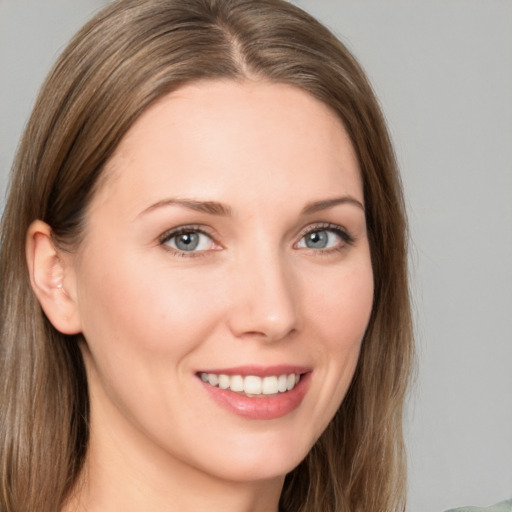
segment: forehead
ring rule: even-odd
[[[246,199],[263,194],[271,196],[273,192],[292,191],[305,187],[310,196],[326,194],[331,186],[346,190],[339,191],[362,196],[359,167],[353,147],[340,119],[332,109],[306,92],[293,86],[266,82],[205,81],[185,86],[163,97],[144,112],[127,133],[106,167],[99,193],[106,192],[108,196],[116,189],[138,190],[141,200],[146,192],[155,200],[164,193],[194,197],[199,193],[221,194],[235,192],[239,195],[245,190]]]

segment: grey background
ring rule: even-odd
[[[297,0],[298,4],[321,19],[349,46],[365,67],[381,101],[393,137],[404,180],[411,225],[411,269],[419,358],[418,380],[411,396],[407,428],[410,468],[409,512],[430,512],[464,504],[487,505],[512,496],[512,0]],[[20,133],[30,111],[37,90],[49,68],[69,38],[94,10],[108,2],[97,0],[0,0],[0,177],[3,190]]]

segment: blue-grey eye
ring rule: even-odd
[[[165,244],[176,250],[184,252],[205,251],[213,248],[214,244],[213,240],[207,235],[199,231],[183,231],[169,237]]]
[[[329,249],[338,246],[342,240],[341,236],[332,229],[318,229],[307,233],[303,236],[297,245],[298,248],[319,249]]]

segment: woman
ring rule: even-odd
[[[73,510],[183,510],[386,511],[404,509],[405,490],[402,407],[413,355],[406,264],[406,224],[399,177],[382,115],[365,76],[343,45],[313,18],[282,0],[126,0],[113,3],[86,25],[65,50],[42,89],[19,149],[2,226],[1,512]]]

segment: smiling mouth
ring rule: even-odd
[[[263,397],[281,394],[293,390],[300,380],[301,375],[296,373],[284,374],[262,377],[254,375],[231,375],[200,372],[199,376],[203,382],[220,389],[227,390],[250,397]]]

